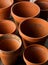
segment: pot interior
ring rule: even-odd
[[[48,30],[47,32],[48,28],[47,22],[43,21],[45,20],[34,18],[36,19],[29,19],[23,22],[22,23],[20,27],[21,32],[25,35],[27,36],[36,38],[44,36],[48,34]]]
[[[46,50],[44,48],[37,46],[30,46],[30,47],[26,49],[24,53],[25,59],[32,63],[44,63],[42,62],[46,61],[47,57],[47,55],[44,51]]]
[[[2,20],[4,21],[0,21],[0,34],[3,34],[12,33],[16,30],[16,26],[14,22],[7,20]]]
[[[17,50],[20,46],[19,42],[18,42],[14,39],[5,39],[1,41],[0,44],[0,49],[4,51],[12,51]]]
[[[40,9],[36,4],[28,2],[21,2],[19,3],[14,5],[12,11],[13,9],[13,13],[18,16],[23,17],[33,17],[38,15],[40,10]]]
[[[0,0],[0,8],[3,8],[8,7],[12,4],[13,0]]]

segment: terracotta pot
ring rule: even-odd
[[[4,19],[8,19],[10,17],[10,13],[11,7],[13,3],[13,0],[7,0],[9,1],[5,0],[0,0],[0,20]]]
[[[41,65],[45,63],[46,61],[47,63],[48,57],[48,52],[46,51],[48,51],[46,47],[45,47],[41,45],[36,44],[32,45],[25,49],[23,56],[24,62],[25,60],[26,65]]]
[[[22,1],[22,2],[15,3],[12,7],[11,10],[11,14],[15,21],[16,22],[20,23],[21,22],[28,18],[32,17],[32,18],[38,15],[39,15],[40,11],[40,8],[38,7],[39,6],[34,3],[26,1]]]
[[[29,18],[24,21],[20,23],[19,28],[19,32],[21,36],[25,43],[24,42],[25,47],[26,47],[33,44],[34,43],[36,43],[44,45],[44,43],[46,40],[48,33],[48,22],[40,18]]]
[[[48,16],[48,2],[36,2],[36,4],[38,4],[40,6],[41,10],[40,17],[41,17],[47,20]]]
[[[2,34],[13,33],[16,29],[16,25],[13,21],[7,20],[3,20],[1,21],[0,22],[0,34]]]
[[[4,65],[14,65],[17,59],[17,58],[19,55],[21,51],[21,49],[22,43],[20,38],[16,35],[11,34],[7,34],[3,36],[0,38],[0,54],[2,62]]]

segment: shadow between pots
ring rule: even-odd
[[[29,0],[14,0],[14,4],[15,3],[23,1],[31,1]]]

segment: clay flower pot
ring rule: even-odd
[[[46,47],[45,47],[41,45],[36,44],[32,45],[25,49],[23,56],[24,62],[25,60],[26,65],[41,65],[47,62],[48,58],[48,52],[46,51],[48,51]]]
[[[8,19],[10,17],[10,13],[11,7],[13,3],[13,0],[7,0],[9,1],[5,0],[0,0],[0,20],[4,19]]]
[[[16,61],[19,54],[20,54],[21,50],[22,43],[20,38],[16,35],[10,34],[5,34],[7,35],[3,35],[0,39],[0,56],[3,64],[6,65],[14,65]]]
[[[40,17],[41,17],[47,20],[48,16],[48,2],[36,2],[36,4],[38,4],[40,6],[41,10]]]
[[[0,22],[0,34],[2,34],[13,33],[16,29],[16,25],[13,21],[7,20],[3,20],[1,21]]]
[[[40,18],[29,18],[20,23],[19,28],[19,32],[21,37],[22,37],[25,47],[26,48],[28,46],[33,44],[34,43],[38,43],[44,45],[44,43],[48,35],[48,22]]]
[[[12,7],[11,10],[11,14],[15,21],[16,22],[20,23],[21,22],[30,17],[32,17],[32,18],[38,15],[39,15],[40,11],[40,10],[39,6],[34,3],[26,1],[22,1],[22,2],[15,3]]]

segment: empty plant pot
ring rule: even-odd
[[[41,10],[40,17],[41,17],[47,20],[48,16],[48,2],[36,2],[36,4],[38,4],[40,6]]]
[[[26,1],[22,1],[22,2],[15,3],[12,7],[11,10],[11,14],[15,21],[16,22],[20,23],[21,22],[30,17],[34,17],[38,15],[39,15],[40,11],[40,10],[39,6],[34,3]]]
[[[19,55],[21,51],[21,49],[22,43],[20,38],[16,35],[10,34],[5,34],[7,35],[3,35],[0,39],[0,56],[3,64],[6,65],[14,65],[17,59],[17,58]]]
[[[35,44],[32,45],[25,49],[24,53],[23,54],[23,58],[26,64],[27,65],[42,65],[47,62],[48,58],[48,54],[47,50],[48,52],[47,48],[41,45]]]
[[[23,54],[23,58],[26,64],[27,65],[41,65],[47,62],[48,58],[48,52],[46,51],[48,51],[46,47],[45,47],[41,45],[35,44],[33,45],[32,45],[25,49],[24,53]]]
[[[44,46],[44,43],[48,35],[48,22],[40,18],[30,18],[28,19],[27,19],[20,23],[19,28],[19,32],[23,40],[23,42],[26,42],[24,43],[25,47],[26,47],[30,45],[32,45],[32,43],[34,43],[43,44]]]
[[[0,34],[2,34],[13,33],[16,29],[16,25],[13,21],[7,20],[3,20],[1,21],[0,22]]]
[[[0,20],[4,19],[8,19],[10,16],[10,14],[11,10],[10,12],[11,8],[12,4],[13,4],[13,0],[0,0]]]

